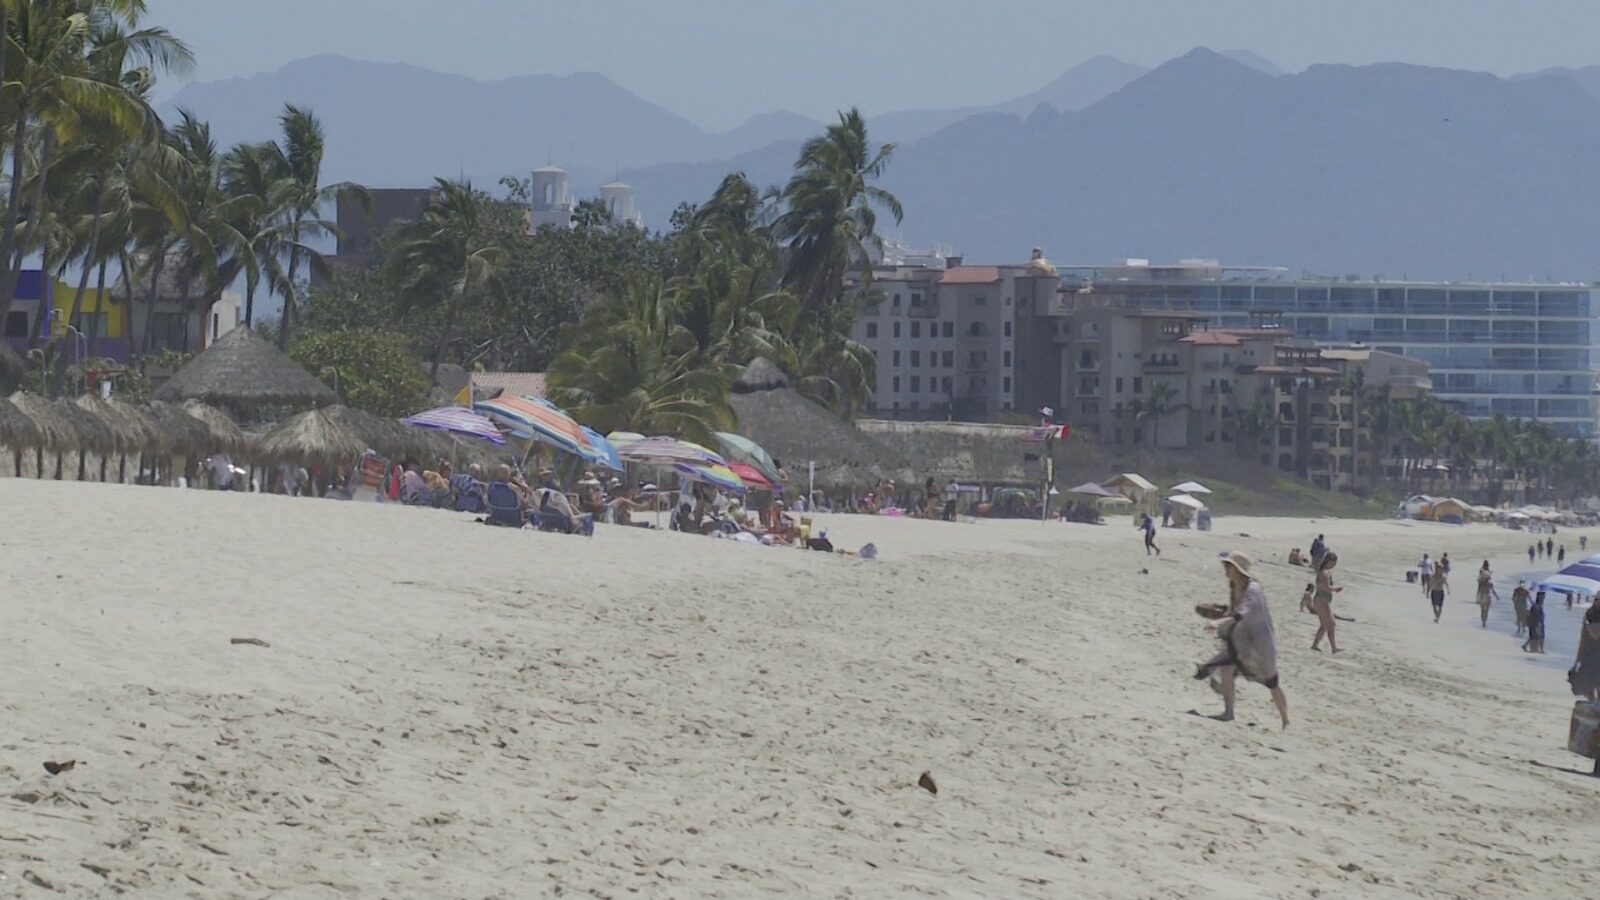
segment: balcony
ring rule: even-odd
[[[906,316],[913,318],[933,318],[939,316],[939,303],[935,300],[924,300],[919,302],[911,302],[906,309]]]
[[[1182,363],[1178,355],[1153,355],[1146,358],[1143,364],[1144,371],[1176,371],[1182,367]]]

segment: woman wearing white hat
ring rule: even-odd
[[[1236,674],[1243,674],[1247,679],[1265,685],[1269,690],[1285,729],[1288,724],[1287,699],[1279,684],[1274,629],[1261,585],[1250,574],[1251,562],[1245,555],[1232,554],[1221,559],[1228,580],[1230,604],[1217,623],[1217,633],[1224,643],[1223,649],[1209,661],[1198,667],[1196,678],[1202,680],[1214,677],[1213,685],[1223,697],[1225,711],[1214,718],[1230,722],[1234,716]]]

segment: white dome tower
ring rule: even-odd
[[[533,170],[531,182],[531,226],[534,231],[546,226],[562,229],[571,228],[574,206],[571,194],[569,173],[559,167],[547,166]]]
[[[634,189],[629,185],[619,181],[603,185],[600,189],[600,195],[603,206],[608,210],[615,225],[628,224],[643,229],[644,222],[638,210]]]

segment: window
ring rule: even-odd
[[[930,375],[927,382],[927,393],[932,394],[936,394],[938,391],[938,386],[939,378]]]
[[[1003,352],[1003,366],[1006,368],[1011,368],[1013,363],[1012,351],[1008,350]]]
[[[104,312],[80,313],[77,327],[80,332],[87,336],[91,335],[97,338],[106,336],[109,328],[109,314]],[[215,324],[216,317],[214,314],[214,335],[221,329]]]
[[[973,306],[979,307],[986,306],[986,297],[979,295],[973,298]]]
[[[1115,392],[1119,394],[1123,392],[1123,378],[1119,376],[1115,378]]]
[[[1011,337],[1013,334],[1013,323],[1007,320],[1004,324],[1003,333],[1005,337]]]
[[[945,338],[952,338],[954,335],[954,322],[947,321],[942,323],[942,336]]]
[[[892,365],[898,368],[901,364],[901,351],[895,350],[892,354]]]
[[[1009,393],[1012,389],[1012,380],[1009,376],[1002,379],[1002,392]]]
[[[912,375],[910,378],[910,393],[919,393],[921,390],[920,376]]]
[[[878,326],[876,322],[868,322],[866,325],[866,337],[869,339],[876,339],[878,336]]]
[[[971,351],[969,354],[969,369],[974,369],[984,367],[987,361],[986,352],[982,351]]]
[[[901,305],[901,295],[897,292],[893,295],[892,302],[892,309],[899,309]]]
[[[920,366],[920,361],[921,353],[917,350],[910,350],[910,366],[914,368]]]
[[[910,304],[914,307],[920,307],[922,304],[922,294],[919,292],[912,292],[910,295]]]
[[[915,339],[921,337],[921,321],[913,321],[911,324],[910,336]]]
[[[941,384],[941,388],[944,394],[949,395],[953,394],[953,379],[949,376],[943,376]]]
[[[183,345],[185,332],[186,316],[178,312],[159,312],[151,315],[149,322],[150,335],[149,339],[151,348],[158,352],[162,350],[179,350]]]
[[[893,323],[892,330],[892,336],[896,339],[901,338],[901,323],[897,321]]]
[[[987,331],[985,324],[980,321],[975,321],[969,324],[969,336],[976,337],[986,336]]]
[[[29,317],[26,311],[13,310],[8,312],[5,322],[4,337],[29,337]]]
[[[943,351],[942,360],[943,367],[948,368],[954,368],[953,355],[953,351],[945,350],[947,351]]]
[[[899,376],[892,377],[892,391],[896,393],[900,392],[901,388],[901,380]]]
[[[1142,377],[1135,376],[1132,380],[1132,392],[1135,394],[1141,394],[1143,386]]]

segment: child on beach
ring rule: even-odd
[[[1300,606],[1303,611],[1309,614],[1315,615],[1315,610],[1312,604],[1315,590],[1315,583],[1307,583],[1300,602]]]
[[[1526,630],[1527,638],[1521,648],[1526,652],[1544,653],[1545,629],[1544,600],[1546,592],[1539,590],[1527,614]]]

